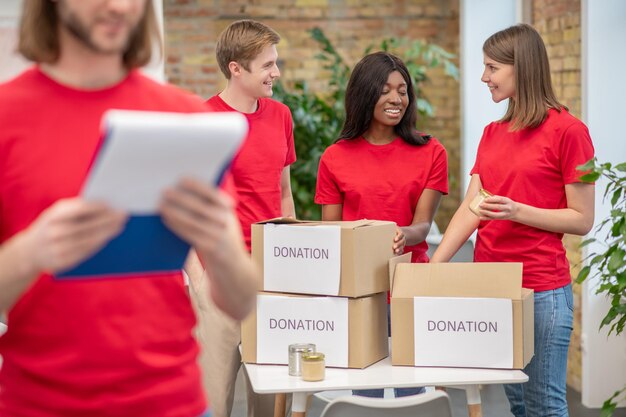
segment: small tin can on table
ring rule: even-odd
[[[303,353],[310,353],[315,352],[315,344],[309,343],[300,343],[298,344],[290,344],[288,350],[289,354],[288,367],[290,376],[301,376],[302,369],[301,368],[301,357]]]

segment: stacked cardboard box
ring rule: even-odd
[[[363,368],[388,356],[386,309],[386,293],[389,288],[388,260],[393,256],[391,245],[397,227],[391,222],[361,220],[353,222],[305,222],[288,219],[275,219],[252,225],[252,257],[264,272],[256,309],[242,324],[242,355],[244,362],[286,364],[288,360],[287,348],[290,343],[315,343],[318,351],[325,352],[327,366]]]

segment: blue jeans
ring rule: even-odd
[[[201,415],[198,417],[212,417],[212,412],[209,410],[206,411]]]
[[[566,377],[568,348],[573,324],[573,297],[571,283],[566,286],[555,290],[536,292],[534,296],[534,356],[524,370],[529,377],[529,382],[522,384],[505,384],[504,388],[509,401],[512,414],[517,417],[565,417],[569,416],[566,395]]]
[[[394,388],[394,395],[396,398],[400,397],[404,397],[414,395],[421,394],[425,392],[425,387],[413,387],[411,388]],[[366,389],[364,390],[352,390],[353,395],[355,395],[373,398],[384,398],[384,389]],[[390,306],[388,303],[387,307],[388,329],[388,335],[391,336],[390,310]]]

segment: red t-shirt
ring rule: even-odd
[[[593,157],[594,151],[587,126],[564,110],[560,112],[550,109],[546,121],[537,128],[513,132],[509,131],[509,123],[492,122],[485,129],[478,149],[476,161],[471,173],[479,175],[483,188],[494,194],[508,197],[514,201],[541,208],[558,209],[567,207],[565,185],[578,182],[582,173],[575,168]],[[474,257],[476,262],[523,262],[523,286],[538,291],[552,290],[571,283],[569,265],[562,242],[563,234],[546,231],[507,220],[480,221]]]
[[[319,204],[342,204],[342,221],[365,219],[393,221],[399,226],[407,226],[412,223],[418,201],[424,189],[428,188],[447,194],[448,190],[447,157],[445,149],[437,139],[432,138],[426,145],[420,146],[411,145],[398,138],[386,145],[373,145],[361,137],[351,140],[342,140],[328,147],[321,157],[317,179],[315,202]],[[428,246],[425,241],[417,245],[405,247],[405,252],[412,251],[412,262],[428,262],[427,252]]]
[[[251,241],[251,224],[259,221],[282,216],[281,198],[281,177],[283,169],[296,161],[293,132],[293,122],[288,106],[268,98],[260,98],[258,102],[258,109],[253,113],[244,113],[249,122],[249,134],[231,164],[230,173],[225,186],[227,190],[232,186],[237,197],[236,211],[241,224],[246,246],[250,251]],[[217,95],[210,98],[207,102],[209,110],[218,112],[236,111]]]
[[[40,275],[8,312],[8,332],[0,338],[0,354],[3,358],[0,374],[0,416],[62,417],[142,416],[197,417],[207,408],[197,363],[198,347],[192,335],[195,317],[185,290],[181,273],[90,279],[57,279],[49,275]],[[77,196],[99,142],[101,115],[110,108],[188,112],[207,111],[202,100],[171,86],[159,84],[134,71],[115,86],[95,91],[81,91],[58,84],[35,67],[0,87],[0,242],[4,242],[31,224],[43,210],[59,199]]]

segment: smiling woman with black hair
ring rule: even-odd
[[[321,158],[318,175],[315,202],[322,205],[322,219],[327,220],[354,220],[363,218],[394,221],[399,227],[393,243],[394,253],[412,252],[412,262],[427,262],[427,245],[425,241],[442,194],[447,194],[448,188],[446,150],[436,139],[418,132],[415,127],[417,117],[415,92],[406,65],[397,57],[387,52],[378,52],[366,56],[355,67],[348,84],[345,98],[346,120],[339,139],[325,151]]]

